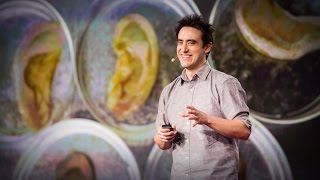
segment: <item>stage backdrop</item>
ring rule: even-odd
[[[319,145],[320,83],[320,5],[319,1],[255,0],[244,0],[240,1],[224,0],[211,1],[201,0],[163,0],[83,0],[79,1],[63,0],[0,0],[0,179],[135,179],[169,179],[172,160],[170,151],[161,151],[153,142],[158,101],[162,89],[182,72],[179,62],[170,62],[176,55],[176,40],[174,30],[175,23],[182,17],[189,14],[200,14],[216,28],[214,49],[208,59],[211,66],[238,78],[247,93],[253,130],[249,140],[240,142],[240,165],[239,180],[267,180],[320,179],[319,170]]]

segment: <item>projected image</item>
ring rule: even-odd
[[[25,2],[19,1],[10,1],[0,4],[0,22],[1,26],[0,30],[1,48],[0,58],[2,59],[0,89],[1,93],[0,100],[1,104],[0,111],[1,116],[0,123],[0,130],[3,135],[20,135],[33,131],[38,131],[50,124],[60,120],[71,101],[73,94],[73,72],[72,67],[74,59],[72,44],[70,40],[70,34],[64,22],[58,18],[59,14],[47,3],[30,1]]]
[[[238,78],[247,94],[251,120],[253,125],[251,137],[246,141],[239,141],[240,163],[239,180],[265,180],[319,179],[316,166],[319,149],[315,139],[319,134],[317,130],[320,114],[320,78],[318,71],[320,64],[320,14],[318,1],[260,0],[223,0],[207,1],[185,0],[83,0],[79,1],[63,0],[0,0],[0,179],[13,179],[17,180],[32,179],[91,179],[166,180],[170,178],[172,161],[171,150],[162,151],[154,144],[155,125],[160,95],[164,87],[181,74],[182,68],[177,58],[177,41],[174,28],[179,20],[186,15],[195,14],[201,15],[216,27],[214,48],[208,58],[208,63],[214,68]]]
[[[253,115],[257,118],[266,122],[288,124],[306,121],[311,119],[319,115],[319,101],[320,87],[315,82],[319,81],[320,75],[318,77],[320,44],[319,38],[320,30],[319,17],[295,16],[281,7],[275,0],[267,0],[253,1],[248,0],[244,1],[221,1],[215,4],[217,8],[211,14],[211,21],[216,25],[216,49],[212,57],[214,60],[216,68],[232,75],[238,78],[246,91],[248,96],[248,104]]]

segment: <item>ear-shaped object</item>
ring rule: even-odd
[[[52,84],[56,68],[59,62],[63,44],[62,32],[57,23],[54,22],[50,23],[44,23],[38,24],[33,27],[25,34],[25,38],[22,40],[21,49],[19,56],[22,62],[24,70],[23,76],[21,82],[20,96],[19,105],[20,111],[24,121],[28,127],[34,130],[38,130],[47,125],[50,120],[52,112],[53,104],[51,96],[52,88]]]
[[[152,25],[150,23],[146,18],[138,14],[131,14],[122,18],[118,23],[116,27],[114,41],[114,50],[117,57],[117,61],[113,76],[111,78],[108,85],[108,91],[106,97],[106,106],[119,121],[123,120],[143,105],[148,98],[156,80],[158,70],[159,58],[159,50],[157,38]]]
[[[295,17],[284,10],[279,6],[275,0],[260,0],[256,1],[250,0],[244,0],[242,1],[236,1],[235,18],[239,33],[244,43],[256,51],[268,57],[281,60],[294,60],[299,58],[309,52],[320,49],[320,17]]]

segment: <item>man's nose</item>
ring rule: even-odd
[[[186,44],[185,42],[182,46],[182,48],[183,52],[187,52],[188,50],[187,42]]]

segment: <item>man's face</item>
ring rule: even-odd
[[[203,42],[201,38],[202,32],[199,30],[195,28],[189,27],[183,27],[180,31],[178,35],[177,48],[177,55],[180,61],[182,67],[188,69],[186,70],[195,71],[199,70],[201,66],[205,63],[206,59],[205,60],[206,53],[210,51],[211,47],[211,44],[204,47],[203,46]]]

